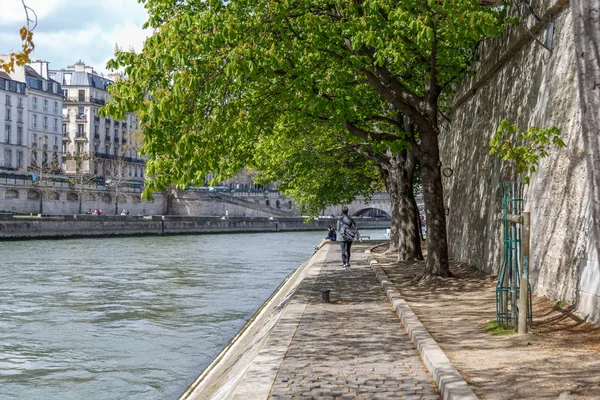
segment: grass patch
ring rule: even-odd
[[[511,329],[513,328],[508,328],[502,325],[501,324],[500,326],[496,320],[491,320],[483,325],[483,327],[486,332],[487,333],[491,335],[507,335],[516,334],[515,330]]]
[[[566,301],[562,300],[559,300],[558,302],[557,300],[553,308],[556,311],[560,311],[564,309],[569,305]]]

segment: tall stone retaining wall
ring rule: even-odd
[[[78,214],[80,209],[80,199],[81,201],[81,212],[84,213],[88,210],[102,209],[105,214],[111,215],[115,213],[115,191],[87,190],[81,192],[64,187],[48,188],[41,190],[34,186],[6,186],[0,185],[0,211],[20,213],[40,213],[40,205],[43,214]],[[149,201],[142,200],[139,193],[121,192],[118,197],[117,214],[123,209],[128,209],[131,214],[139,215],[158,214],[164,214],[166,203],[162,194],[158,193],[153,196],[153,200]]]
[[[20,217],[6,216],[0,217],[0,239],[58,238],[112,236],[192,234],[239,232],[270,232],[312,230],[326,231],[328,226],[336,220],[326,219],[313,220],[307,223],[301,218],[281,218],[195,217],[159,216],[146,217],[124,216],[111,216],[69,215],[63,216]],[[389,220],[367,219],[361,219],[357,221],[361,229],[378,228],[386,228],[390,226]]]
[[[445,199],[448,209],[448,232],[451,257],[474,265],[488,272],[497,272],[501,261],[501,224],[496,217],[501,210],[500,182],[509,179],[508,166],[489,154],[489,142],[502,119],[507,119],[524,129],[530,126],[545,128],[555,125],[560,129],[567,146],[563,149],[551,151],[549,157],[542,160],[525,191],[525,211],[530,211],[532,220],[530,278],[535,293],[575,304],[581,313],[595,321],[600,320],[600,270],[598,238],[593,237],[591,186],[588,168],[600,168],[586,164],[586,151],[581,130],[572,15],[567,0],[547,0],[535,3],[538,13],[555,24],[552,53],[534,43],[523,27],[514,27],[503,39],[486,42],[481,48],[481,57],[474,73],[459,86],[454,99],[450,131],[442,129],[441,138],[442,162],[448,176],[444,180]],[[530,17],[527,23],[543,42],[545,31]]]

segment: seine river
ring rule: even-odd
[[[0,242],[0,399],[78,399],[176,399],[215,357],[287,276],[309,258],[325,232],[291,232],[285,233],[227,234],[189,236],[17,241]],[[383,231],[361,232],[382,239]]]

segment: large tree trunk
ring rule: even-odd
[[[398,261],[421,260],[423,259],[418,228],[414,225],[415,217],[415,210],[412,204],[415,202],[412,182],[414,170],[414,155],[405,151],[394,156],[388,151],[385,157],[379,157],[378,164],[389,194],[392,208],[392,214],[390,242],[389,252],[395,252],[398,256]]]
[[[443,197],[443,189],[441,175],[438,139],[437,134],[432,128],[429,132],[425,132],[421,131],[421,158],[420,156],[423,187],[423,193],[428,233],[427,240],[427,262],[424,276],[434,275],[443,277],[447,277],[451,276],[449,269],[445,211]]]
[[[599,137],[600,127],[600,0],[571,0],[571,6],[574,24],[575,46],[578,74],[581,119],[589,183],[590,196],[592,201],[592,215],[596,238],[596,246],[600,253],[600,141]]]

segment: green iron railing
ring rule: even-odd
[[[502,263],[498,275],[498,280],[496,286],[496,319],[498,324],[507,327],[517,327],[518,321],[519,280],[521,265],[521,247],[522,225],[509,220],[509,216],[520,216],[523,212],[523,184],[502,182],[502,214],[503,242]],[[528,285],[529,306],[528,311],[530,325],[532,320],[532,298],[530,285]]]

